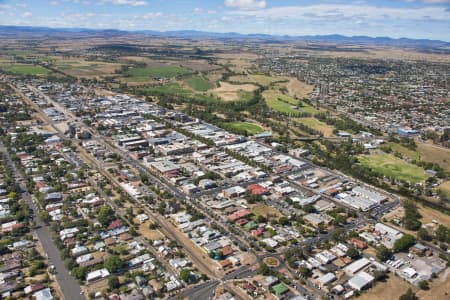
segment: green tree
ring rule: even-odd
[[[123,266],[124,265],[121,259],[117,256],[113,255],[114,256],[111,256],[104,261],[104,267],[111,273],[117,273]]]
[[[385,261],[389,259],[389,258],[392,254],[392,252],[387,248],[383,245],[380,245],[376,250],[376,254],[377,258],[384,262]]]
[[[348,249],[346,253],[347,256],[353,259],[357,258],[357,256],[358,258],[360,254],[359,252],[356,248],[352,247],[348,248]]]
[[[423,280],[419,282],[419,287],[423,290],[428,290],[430,289],[429,284],[429,282],[425,280]]]
[[[191,273],[189,269],[182,269],[180,272],[180,277],[184,282],[188,283],[190,278],[190,275]]]
[[[425,241],[430,241],[431,239],[431,237],[427,230],[424,228],[420,228],[418,231],[418,238]]]
[[[265,263],[261,263],[258,270],[258,273],[264,275],[268,275],[270,273],[270,269],[269,268]]]
[[[400,300],[420,300],[415,294],[412,290],[413,289],[409,288],[406,293],[400,296],[399,299]]]
[[[83,280],[85,278],[87,271],[88,270],[84,267],[80,267],[80,266],[72,269],[71,272],[72,276],[79,280]]]
[[[107,226],[115,219],[115,215],[113,210],[112,209],[109,205],[105,205],[101,207],[98,214],[97,219],[103,226]]]
[[[394,246],[393,248],[394,252],[399,252],[405,250],[411,246],[416,242],[416,238],[413,236],[409,234],[404,234],[401,238],[395,241]]]
[[[116,289],[120,287],[120,283],[118,277],[114,275],[113,275],[109,277],[108,282],[108,286],[110,290],[112,290]]]

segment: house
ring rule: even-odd
[[[247,209],[243,209],[238,211],[237,211],[232,214],[228,216],[228,219],[232,222],[233,222],[239,219],[252,215],[252,212]]]
[[[336,280],[336,275],[330,272],[320,277],[316,280],[318,286],[322,288],[326,286],[330,283]]]
[[[369,259],[363,257],[363,258],[360,259],[347,266],[344,268],[344,272],[349,276],[353,276],[358,272],[370,265],[370,263],[371,263]]]
[[[267,195],[269,192],[270,191],[266,188],[260,185],[256,184],[252,184],[247,187],[251,195],[259,196],[263,195]]]
[[[98,280],[100,280],[109,276],[110,275],[109,271],[105,268],[101,268],[103,269],[96,270],[91,272],[86,275],[86,280],[88,284]]]
[[[374,277],[371,275],[363,271],[361,272],[360,272],[354,276],[349,280],[348,281],[349,286],[356,290],[360,291],[371,284],[374,280]]]
[[[38,300],[50,300],[54,299],[54,298],[50,289],[51,288],[46,288],[38,291],[33,294],[33,299]]]
[[[352,245],[353,245],[360,250],[363,250],[367,248],[367,244],[363,241],[357,238],[352,238],[351,241]]]
[[[223,190],[223,195],[228,198],[231,198],[240,197],[244,195],[245,195],[246,190],[243,188],[239,186],[235,186],[227,189]]]

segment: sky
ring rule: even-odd
[[[16,1],[0,0],[0,25],[42,26],[60,28],[80,28],[169,31],[174,30],[196,30],[216,32],[260,33],[278,35],[319,35],[330,34],[379,36],[438,39],[450,42],[450,0],[299,0],[20,0]]]

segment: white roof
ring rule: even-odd
[[[374,277],[371,275],[363,271],[364,272],[360,272],[351,278],[348,282],[349,285],[353,288],[357,290],[361,290],[362,289],[369,284],[374,280]]]

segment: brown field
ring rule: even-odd
[[[362,300],[388,300],[399,299],[400,296],[406,292],[408,288],[413,287],[405,281],[391,273],[390,272],[389,277],[386,282],[380,282],[376,284],[376,285],[365,292],[359,297],[355,299]],[[428,299],[426,298],[420,298],[423,299]]]
[[[149,225],[152,223],[148,221],[139,226],[138,232],[144,237],[147,239],[152,241],[161,239],[164,237],[161,232],[157,230],[153,230],[149,229]]]
[[[251,211],[256,215],[261,215],[267,218],[269,216],[278,218],[282,216],[282,214],[276,209],[272,207],[262,204],[256,204],[255,206],[251,207]]]
[[[305,83],[295,78],[291,78],[287,84],[286,87],[288,90],[290,95],[296,97],[300,99],[304,99],[309,97],[312,92],[314,87],[311,85]]]
[[[450,297],[450,282],[449,278],[450,274],[450,270],[448,267],[444,272],[440,274],[438,278],[432,281],[430,285],[430,290],[426,291],[424,290],[420,290],[416,292],[417,296],[421,299],[449,299]]]
[[[417,149],[420,154],[420,158],[424,161],[436,163],[440,165],[446,172],[450,172],[450,150],[436,145],[425,143],[417,143],[418,149]]]
[[[226,101],[234,101],[239,100],[240,91],[241,92],[252,92],[256,90],[257,88],[258,87],[252,84],[246,84],[236,85],[221,81],[220,83],[220,87],[216,88],[217,89],[212,90],[212,92],[222,99]]]
[[[450,225],[450,215],[448,215],[428,207],[424,207],[420,205],[418,205],[419,211],[422,217],[421,221],[423,224],[427,224],[432,222],[432,220],[435,220],[441,224],[446,224],[447,226]]]
[[[442,191],[448,195],[450,196],[450,181],[447,181],[443,183],[439,186],[438,185],[438,189]]]

